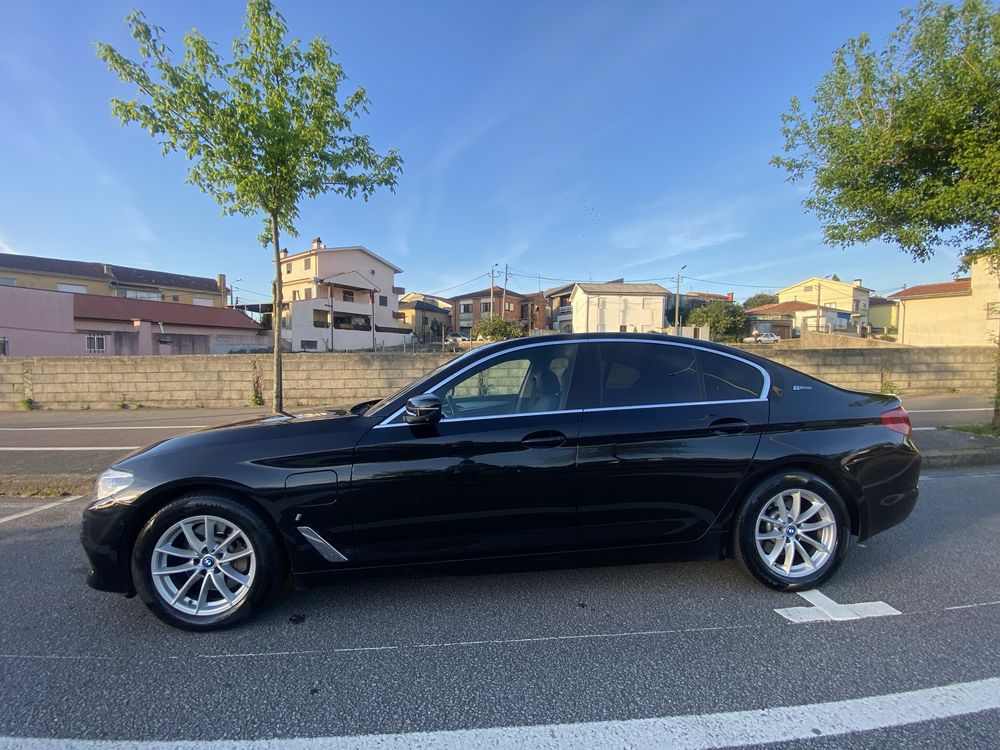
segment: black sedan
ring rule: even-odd
[[[349,410],[271,417],[173,438],[135,453],[101,475],[94,500],[84,512],[82,541],[94,569],[87,580],[93,588],[138,595],[163,621],[201,631],[235,624],[266,603],[290,577],[302,586],[348,570],[521,555],[553,555],[628,548],[737,558],[753,577],[773,588],[792,591],[815,587],[832,575],[844,559],[851,534],[863,539],[905,520],[915,504],[921,457],[912,443],[909,419],[896,396],[847,391],[750,353],[707,342],[652,334],[579,334],[512,340],[469,351],[387,399],[359,404]]]

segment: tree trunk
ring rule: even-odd
[[[270,217],[271,224],[275,269],[272,321],[273,333],[273,413],[278,414],[283,413],[281,342],[282,314],[282,280],[278,220],[277,215],[272,213]]]

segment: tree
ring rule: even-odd
[[[808,113],[795,97],[783,118],[784,156],[773,157],[772,163],[788,171],[790,181],[809,180],[811,190],[802,205],[821,220],[825,243],[841,247],[877,240],[895,245],[917,260],[924,261],[944,246],[959,249],[965,266],[976,257],[987,257],[995,274],[1000,270],[1000,13],[983,0],[966,0],[959,7],[927,1],[901,14],[901,22],[881,50],[874,50],[866,33],[850,40],[834,54],[832,67],[818,83]],[[1000,429],[1000,372],[999,368],[993,425]]]
[[[749,310],[761,306],[771,304],[775,304],[779,302],[777,295],[766,293],[757,293],[748,298],[744,301],[743,305],[744,309]]]
[[[394,148],[381,156],[372,147],[367,136],[353,132],[354,123],[369,110],[366,90],[360,86],[340,101],[340,89],[346,76],[325,39],[319,35],[303,47],[298,40],[286,41],[287,25],[270,0],[249,0],[243,36],[234,40],[232,60],[224,60],[211,42],[194,29],[183,37],[184,53],[178,62],[163,40],[164,30],[147,22],[143,13],[135,10],[125,19],[138,46],[139,61],[130,60],[106,43],[97,43],[97,54],[120,79],[136,88],[135,99],[112,99],[112,114],[125,125],[136,123],[158,139],[163,153],[180,152],[192,163],[186,180],[215,198],[226,215],[263,216],[266,222],[261,244],[272,246],[275,266],[274,297],[274,412],[283,412],[281,354],[282,285],[280,255],[280,231],[296,236],[295,222],[301,200],[329,192],[367,200],[379,187],[395,188],[403,161]]]
[[[741,337],[746,318],[744,309],[740,306],[729,302],[718,300],[692,310],[684,324],[691,326],[710,325],[710,334],[712,339],[716,341]]]
[[[473,339],[483,338],[490,341],[499,341],[522,337],[526,334],[523,325],[517,321],[505,319],[498,316],[490,316],[476,321],[472,326],[471,335]]]

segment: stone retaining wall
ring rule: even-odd
[[[237,407],[250,405],[256,391],[270,404],[271,362],[269,355],[202,355],[194,356],[128,356],[0,359],[0,410],[20,409],[22,400],[29,397],[40,409],[113,409],[120,403],[160,408]],[[996,349],[992,347],[923,347],[863,349],[771,349],[754,346],[753,351],[842,387],[876,391],[885,383],[892,383],[899,394],[959,392],[992,393],[996,381]],[[345,354],[291,354],[284,356],[286,405],[290,407],[341,405],[391,393],[455,356],[450,353],[415,353]]]

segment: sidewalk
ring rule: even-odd
[[[1000,464],[1000,439],[975,435],[945,428],[917,430],[913,434],[913,440],[924,457],[923,468],[946,468],[966,466],[979,466]]]

